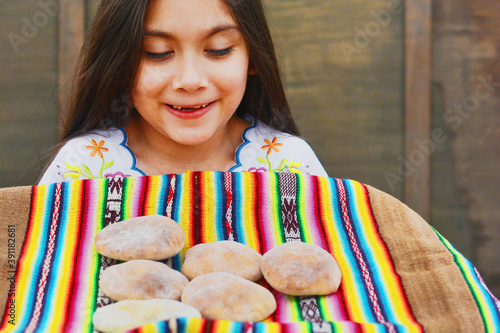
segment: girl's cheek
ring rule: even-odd
[[[223,69],[220,69],[216,75],[220,76],[220,81],[224,83],[227,87],[235,86],[239,86],[242,84],[246,84],[249,69],[248,62],[244,61],[237,61],[239,62],[234,62],[230,64]]]
[[[151,66],[143,65],[139,75],[136,87],[140,92],[144,93],[148,90],[155,89],[160,87],[165,84],[167,80],[167,76],[164,70],[159,66]]]

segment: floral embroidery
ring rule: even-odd
[[[279,149],[276,147],[283,146],[283,144],[277,142],[277,138],[275,136],[272,141],[272,142],[267,139],[264,140],[267,145],[261,147],[261,149],[265,149],[268,148],[267,155],[268,155],[272,152],[273,148],[276,152],[279,152]]]
[[[104,178],[103,175],[104,170],[111,168],[114,164],[114,160],[106,162],[104,158],[103,152],[109,152],[108,148],[104,147],[105,141],[101,140],[98,144],[93,138],[91,141],[91,145],[87,146],[86,145],[86,149],[91,150],[90,157],[97,156],[102,159],[102,164],[98,175],[94,175],[90,168],[86,164],[81,164],[81,166],[73,166],[66,163],[66,169],[60,165],[56,166],[62,170],[58,173],[63,175],[65,177],[70,177],[74,179],[78,179],[81,175],[89,179]],[[105,174],[108,176],[113,174]]]
[[[57,163],[57,168],[62,171],[58,171],[58,175],[62,175],[61,174],[65,177],[67,176],[72,178],[75,179],[79,178],[81,174],[81,169],[78,167],[73,166],[69,165],[66,161],[65,166],[58,164]]]
[[[277,152],[281,151],[277,148],[283,146],[283,143],[279,143],[277,137],[274,137],[271,141],[267,139],[264,139],[265,145],[260,148],[264,150],[267,149],[266,158],[256,158],[260,163],[267,164],[268,168],[267,170],[262,170],[266,168],[252,168],[248,171],[257,171],[280,172],[284,172],[287,167],[292,173],[303,173],[296,167],[300,167],[302,164],[302,162],[291,162],[288,165],[289,159],[283,159],[277,168],[273,168],[269,156],[273,151]]]
[[[114,173],[108,173],[104,175],[104,178],[116,178],[116,177],[120,178],[131,177],[131,175],[122,173],[123,172],[118,171]]]
[[[290,172],[298,174],[302,174],[302,172],[296,167],[300,167],[302,165],[302,161],[300,162],[291,162],[289,167],[290,171]]]
[[[257,167],[252,167],[248,169],[248,172],[267,172],[267,169],[265,167],[255,168]]]
[[[93,138],[91,141],[92,146],[86,146],[87,150],[88,149],[93,151],[90,153],[91,158],[92,157],[96,155],[96,152],[100,158],[103,158],[103,156],[102,152],[107,152],[109,151],[108,148],[104,147],[103,146],[105,142],[102,140],[97,144],[95,140]]]

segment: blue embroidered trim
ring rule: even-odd
[[[133,161],[132,170],[134,170],[140,173],[144,176],[146,176],[146,174],[141,170],[136,167],[136,158],[134,154],[131,150],[126,143],[128,140],[127,134],[125,130],[124,129],[120,127],[121,128],[117,128],[122,131],[124,138],[124,140],[119,144],[128,150],[132,157]]]
[[[257,127],[258,121],[256,118],[252,118],[252,126],[249,127],[243,132],[242,137],[244,141],[244,142],[239,145],[236,151],[235,157],[236,165],[235,165],[228,170],[228,172],[232,172],[239,167],[243,166],[242,165],[240,161],[240,153],[243,148],[248,144],[251,143],[248,139],[246,135],[248,131]],[[250,120],[248,119],[247,119],[245,116],[245,120]]]

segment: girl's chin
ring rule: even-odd
[[[182,135],[174,134],[169,136],[169,139],[178,144],[186,146],[199,146],[204,144],[210,141],[211,136],[200,136],[198,132],[197,134],[199,135],[180,134]]]

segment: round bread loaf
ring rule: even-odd
[[[198,276],[215,272],[226,272],[234,274],[246,279],[253,281],[259,280],[262,276],[260,265],[262,256],[258,252],[246,245],[232,241],[218,241],[218,242],[198,244],[189,249],[186,253],[183,264],[181,269],[183,274],[191,280]]]
[[[302,295],[327,295],[336,292],[340,284],[341,278],[341,272],[337,263],[331,254],[318,246],[301,242],[289,242],[278,246],[270,250],[264,254],[261,263],[262,272],[265,279],[273,288],[282,293],[289,295],[301,296]]]
[[[190,282],[184,275],[162,263],[149,260],[132,260],[130,261],[112,266],[103,271],[99,281],[99,285],[103,293],[112,299],[116,301],[131,299],[143,300],[148,299],[169,299],[180,300],[183,288]]]
[[[184,246],[186,237],[185,233],[179,224],[167,217],[158,215],[148,215],[150,216],[137,217],[110,225],[101,230],[95,237],[95,241],[96,251],[105,256],[115,259],[125,261],[136,259],[141,259],[160,260],[172,257],[179,253]]]
[[[190,305],[198,309],[204,318],[215,320],[250,321],[260,321],[265,319],[275,311],[276,307],[276,302],[271,292],[265,288],[255,283],[230,273],[222,272],[216,272],[199,276],[193,279],[184,289],[182,295],[182,302]]]
[[[200,312],[196,309],[188,305],[174,300],[156,299],[150,300],[128,300],[122,301],[106,306],[97,309],[93,316],[94,329],[101,332],[110,333],[119,333],[133,329],[144,325],[148,323],[172,319],[182,317],[196,317],[201,318]]]

